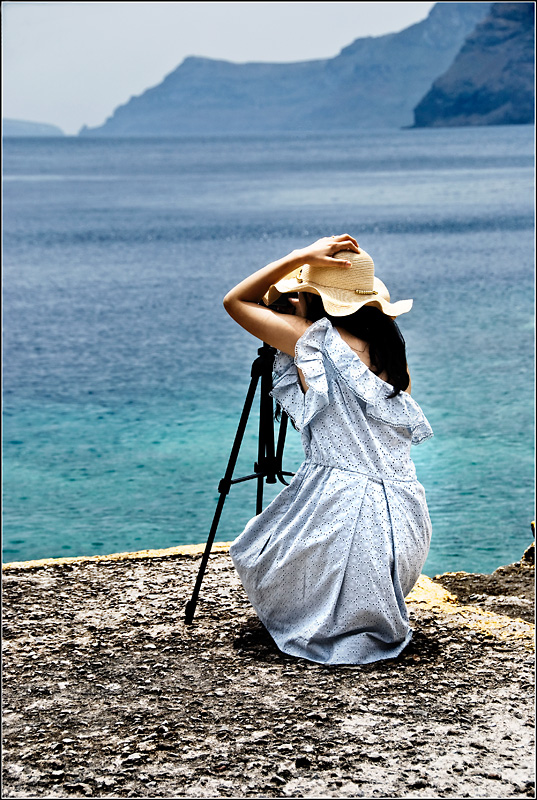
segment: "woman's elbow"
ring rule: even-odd
[[[233,296],[232,292],[228,292],[223,299],[223,304],[224,308],[229,315],[233,317],[234,315],[234,310],[236,306],[236,300]]]

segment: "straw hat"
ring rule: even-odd
[[[352,251],[340,251],[332,257],[351,262],[351,266],[343,268],[331,267],[313,267],[307,264],[296,270],[272,286],[263,298],[267,306],[273,303],[281,294],[306,291],[320,295],[325,311],[332,316],[346,316],[355,312],[364,305],[372,305],[377,307],[388,316],[394,317],[410,311],[414,300],[402,300],[391,304],[389,292],[383,282],[374,275],[374,262],[369,254],[362,250],[359,254]]]

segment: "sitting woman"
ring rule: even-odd
[[[418,579],[429,549],[431,526],[423,487],[417,480],[409,449],[433,433],[420,407],[411,397],[404,341],[393,318],[411,309],[411,299],[392,303],[385,285],[374,275],[374,262],[349,235],[326,237],[273,263],[246,278],[227,294],[223,304],[234,320],[253,335],[278,349],[272,395],[301,433],[306,458],[291,482],[262,513],[252,519],[231,546],[230,554],[254,609],[282,652],[325,664],[361,664],[398,656],[412,637],[404,598]],[[298,293],[292,301],[295,313],[280,314],[267,307],[281,294]]]

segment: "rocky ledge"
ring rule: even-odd
[[[529,551],[521,561],[488,575],[449,574],[420,580],[408,600],[415,637],[399,659],[364,666],[326,667],[282,655],[256,618],[237,579],[225,546],[217,546],[211,556],[193,626],[183,624],[184,606],[191,593],[200,562],[197,548],[9,565],[4,566],[4,764],[3,797],[406,797],[510,798],[533,796],[533,613],[534,570]]]

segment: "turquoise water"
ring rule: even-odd
[[[349,231],[371,253],[394,298],[414,297],[414,310],[400,320],[409,355],[413,393],[432,423],[436,437],[413,450],[418,475],[426,489],[435,533],[425,573],[461,569],[487,572],[518,558],[529,542],[533,515],[534,331],[533,127],[516,126],[481,129],[378,131],[356,135],[145,140],[7,139],[4,145],[4,561],[165,547],[206,540],[258,345],[226,316],[220,301],[228,288],[250,271],[323,235]],[[243,483],[230,490],[217,539],[231,540],[255,511],[255,486]],[[257,403],[243,443],[236,475],[250,474],[257,454]],[[291,429],[286,441],[286,469],[295,470],[301,459],[300,437]],[[276,490],[267,486],[267,503]]]

